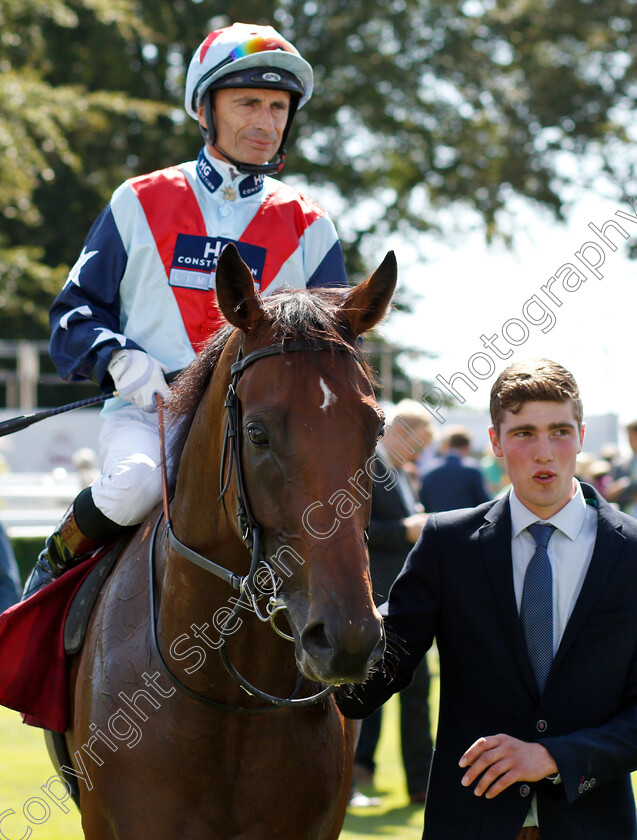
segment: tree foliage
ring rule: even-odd
[[[552,209],[560,218],[569,186],[605,173],[621,185],[636,175],[635,132],[631,115],[637,94],[637,67],[635,63],[637,4],[632,0],[468,0],[457,4],[439,0],[382,0],[374,2],[328,0],[298,4],[291,0],[283,5],[290,12],[285,22],[294,32],[301,50],[314,62],[319,80],[316,100],[304,123],[301,167],[307,176],[335,183],[350,205],[376,196],[375,224],[360,216],[355,239],[398,229],[408,236],[435,223],[437,209],[466,206],[478,214],[489,237],[503,226],[502,213],[512,195],[519,195]]]
[[[0,0],[0,299],[12,303],[1,312],[2,336],[46,337],[45,302],[79,252],[89,226],[122,179],[195,156],[201,142],[196,125],[182,113],[184,73],[193,50],[210,28],[236,20],[273,23],[316,68],[316,96],[297,116],[284,177],[304,187],[330,209],[344,241],[350,271],[355,278],[365,271],[370,242],[382,252],[385,238],[397,233],[412,240],[465,207],[481,222],[488,237],[507,230],[507,206],[513,196],[521,196],[562,216],[571,185],[604,176],[626,193],[636,177],[635,132],[630,118],[637,96],[635,52],[636,0],[470,0],[459,3],[427,0],[229,0],[222,5],[212,0]],[[26,304],[38,313],[27,317]]]

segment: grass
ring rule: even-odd
[[[0,753],[0,815],[7,813],[2,823],[3,837],[30,837],[34,840],[79,840],[83,838],[78,811],[72,800],[57,806],[41,789],[54,774],[44,743],[42,730],[23,725],[19,714],[0,706],[0,743],[2,747]],[[60,797],[60,786],[51,786],[51,792]],[[30,819],[26,818],[24,811],[25,806]],[[67,808],[69,813],[64,813],[63,808]],[[26,834],[30,828],[33,834]]]
[[[7,814],[2,824],[3,836],[19,838],[24,836],[29,827],[32,831],[31,840],[82,840],[83,834],[77,809],[70,799],[64,806],[70,810],[66,814],[47,797],[41,788],[54,773],[45,746],[41,730],[23,725],[18,714],[0,706],[0,816],[11,809],[16,814]],[[397,741],[398,725],[398,704],[392,700],[387,704],[377,759],[378,766],[375,793],[381,797],[382,807],[349,809],[340,840],[365,840],[369,838],[399,838],[403,840],[420,840],[423,826],[423,808],[409,805]],[[23,812],[25,802],[31,819],[42,820],[41,825],[27,819]],[[37,802],[36,798],[47,803],[49,813]],[[58,789],[52,788],[53,792],[60,794]]]
[[[41,788],[54,773],[45,746],[41,730],[23,725],[18,714],[0,706],[0,816],[12,809],[15,813],[8,813],[2,823],[3,836],[19,838],[24,836],[29,827],[32,831],[31,840],[82,840],[83,834],[77,809],[71,800],[61,806],[70,809],[66,814],[47,797]],[[421,840],[424,808],[409,806],[396,737],[398,729],[397,704],[390,700],[386,710],[378,755],[377,790],[382,802],[381,808],[361,809],[349,809],[341,840],[362,840],[373,837],[394,837],[403,840]],[[31,819],[42,820],[40,824],[27,820],[23,812],[25,802]],[[47,803],[48,812],[37,802],[36,798]],[[52,788],[53,792],[60,794],[58,789]]]
[[[61,805],[70,809],[66,814],[49,799],[41,789],[54,774],[45,746],[41,730],[24,725],[16,712],[0,707],[0,816],[12,809],[16,814],[7,814],[2,824],[2,829],[7,837],[23,837],[28,828],[32,829],[32,840],[82,840],[83,836],[78,812],[71,800]],[[378,750],[375,794],[381,797],[381,807],[349,809],[340,840],[365,840],[369,838],[399,838],[403,840],[420,840],[423,826],[423,807],[409,804],[398,744],[398,705],[393,698],[385,708],[381,738]],[[40,824],[27,820],[23,812],[25,804],[32,819],[43,820]],[[46,803],[49,813],[37,802],[36,798]],[[59,790],[53,789],[59,796]]]
[[[367,840],[367,838],[400,838],[400,840],[421,840],[423,828],[423,806],[410,806],[399,746],[399,706],[395,698],[391,698],[384,709],[381,736],[376,756],[375,786],[361,788],[365,793],[380,796],[382,806],[370,808],[349,808],[339,840]]]
[[[34,840],[82,840],[83,835],[77,810],[71,801],[61,806],[69,809],[68,814],[52,803],[41,789],[53,775],[53,769],[48,757],[41,730],[23,725],[18,714],[0,706],[0,815],[4,837],[30,837]],[[393,697],[385,707],[381,737],[377,754],[376,785],[374,789],[364,788],[365,793],[374,793],[381,798],[381,807],[348,810],[340,840],[370,840],[374,838],[393,838],[397,840],[420,840],[423,828],[423,807],[409,805],[398,741],[398,704]],[[437,664],[433,655],[430,661],[432,676],[431,708],[432,712],[432,724],[435,729],[438,690],[437,681]],[[637,774],[633,774],[633,787],[637,792]],[[49,814],[39,802],[46,802]],[[27,820],[24,811],[25,806],[31,821]],[[25,834],[29,828],[33,834]]]

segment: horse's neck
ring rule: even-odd
[[[251,557],[230,518],[236,510],[236,500],[231,487],[225,506],[219,501],[223,414],[218,407],[223,405],[227,385],[212,383],[195,416],[180,462],[172,516],[174,532],[178,539],[191,549],[236,574],[247,575]],[[158,632],[162,650],[176,650],[181,656],[186,649],[200,648],[207,655],[205,664],[187,683],[207,693],[212,684],[217,692],[221,684],[232,693],[239,688],[231,680],[220,663],[217,651],[223,624],[228,621],[237,602],[238,592],[228,583],[177,554],[163,539],[157,569],[160,609]],[[264,689],[275,693],[291,691],[297,678],[292,645],[280,639],[269,626],[259,621],[249,606],[243,605],[232,620],[233,631],[229,644],[235,664],[241,670],[248,669],[250,674]],[[192,665],[197,661],[192,655],[185,664]],[[185,640],[174,649],[175,640]],[[255,651],[260,653],[255,663]]]

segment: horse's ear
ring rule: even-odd
[[[354,332],[358,336],[374,327],[384,316],[391,301],[397,281],[397,265],[394,251],[389,251],[380,266],[363,282],[350,291],[341,307],[341,311],[345,314]]]
[[[253,329],[261,318],[263,314],[260,297],[256,291],[250,270],[240,256],[236,246],[229,242],[224,248],[218,259],[216,273],[216,291],[218,306],[224,316],[229,323],[246,333]]]

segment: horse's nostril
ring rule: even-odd
[[[314,656],[319,656],[322,654],[330,653],[332,650],[332,646],[327,637],[325,625],[321,623],[317,623],[304,630],[301,636],[301,642],[304,649],[310,654]]]

